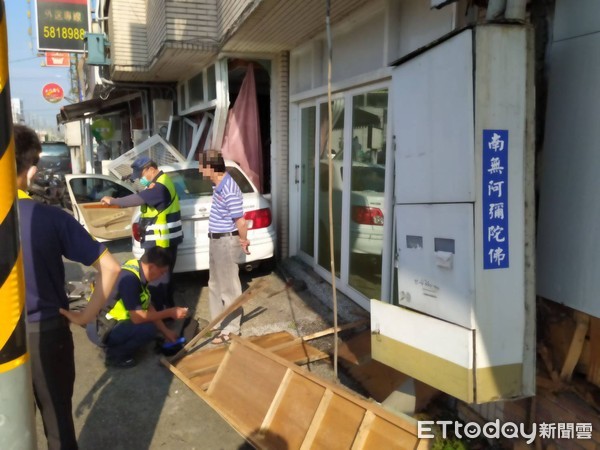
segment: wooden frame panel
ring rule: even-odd
[[[232,344],[226,357],[217,372],[207,392],[211,396],[215,403],[230,409],[232,418],[238,422],[246,429],[258,430],[264,419],[283,379],[287,369],[278,363],[243,346],[237,346],[235,358],[231,358]]]
[[[261,449],[377,449],[381,448],[420,449],[429,448],[432,441],[418,440],[416,421],[408,416],[397,416],[328,381],[316,377],[270,351],[260,347],[236,336],[232,336],[232,340],[210,386],[206,392],[176,367],[163,360],[166,366],[212,407],[255,447]]]

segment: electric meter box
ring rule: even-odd
[[[375,359],[464,401],[477,403],[535,395],[535,379],[534,200],[533,185],[534,137],[532,34],[527,26],[494,24],[466,29],[407,59],[394,69],[392,79],[392,119],[395,144],[394,238],[396,254],[394,260],[396,296],[391,302],[371,300],[372,355]]]

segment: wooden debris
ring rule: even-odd
[[[589,365],[587,369],[587,380],[597,386],[600,386],[600,318],[590,317],[589,330],[590,356]]]
[[[378,402],[382,402],[392,394],[408,377],[404,374],[390,367],[371,358],[371,332],[367,330],[342,343],[339,350],[339,356],[341,364],[346,367],[352,377],[364,387],[372,398]],[[431,400],[439,391],[415,379],[416,411],[423,410]]]
[[[211,330],[221,322],[224,318],[247,302],[253,295],[264,287],[266,283],[266,279],[262,278],[257,281],[239,296],[234,303],[233,303],[220,314],[210,322],[190,341],[185,346],[185,347],[176,354],[170,358],[171,363],[177,361],[192,349],[198,341],[211,332]]]
[[[575,311],[576,326],[570,346],[561,371],[560,378],[564,381],[568,381],[571,379],[573,372],[582,352],[583,346],[589,325],[589,317],[587,314]]]
[[[260,336],[253,336],[246,339],[260,347],[274,352],[281,357],[295,364],[305,364],[330,357],[328,354],[301,341],[299,342],[288,332],[283,331]],[[227,346],[219,346],[189,354],[176,362],[171,362],[200,389],[206,390],[227,353]],[[164,358],[163,363],[169,367],[169,361]]]
[[[169,369],[212,407],[255,447],[261,449],[329,449],[333,448],[372,449],[420,449],[429,448],[430,441],[418,439],[416,421],[408,416],[397,416],[329,382],[316,377],[273,353],[236,336],[232,336],[232,343],[227,346],[226,352],[206,392],[198,387],[196,383],[177,367],[167,362]],[[186,358],[191,358],[203,352],[199,352]]]
[[[276,351],[289,345],[295,345],[299,343],[304,342],[326,336],[332,334],[336,331],[336,327],[332,327],[327,329],[297,338],[290,342],[282,343],[280,346],[268,347],[270,351]],[[346,330],[360,326],[365,324],[370,321],[367,319],[360,319],[360,320],[346,324],[338,326],[337,331],[341,331]],[[262,346],[264,348],[268,348],[266,347]]]

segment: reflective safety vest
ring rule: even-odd
[[[163,173],[153,182],[161,184],[166,187],[170,195],[170,202],[165,209],[159,211],[155,208],[149,205],[141,205],[140,225],[142,232],[141,244],[142,248],[147,248],[156,246],[163,247],[168,247],[177,245],[183,241],[183,235],[179,199],[172,181],[166,174]]]
[[[102,310],[102,313],[109,309],[104,316],[109,320],[114,319],[117,321],[129,320],[130,318],[129,312],[126,308],[123,301],[120,297],[120,294],[117,292],[115,300],[107,307]],[[135,274],[140,281],[141,282],[140,270],[140,261],[133,259],[122,265],[122,270],[127,270]],[[147,311],[150,304],[150,294],[146,284],[141,283],[142,289],[140,295],[140,299],[142,306],[142,310]]]

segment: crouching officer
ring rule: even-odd
[[[171,260],[168,273],[156,289],[152,285],[154,296],[153,301],[158,308],[174,306],[174,298],[173,271],[176,261],[178,245],[183,241],[183,234],[179,198],[174,185],[169,176],[158,169],[157,164],[147,156],[140,156],[131,165],[132,173],[129,178],[133,180],[140,179],[140,183],[146,188],[138,193],[119,198],[103,196],[100,203],[122,207],[140,206],[141,214],[140,219],[141,241],[142,248],[146,249],[156,246],[165,248],[170,252]]]
[[[167,342],[175,342],[178,336],[164,324],[163,319],[184,319],[189,308],[179,307],[173,307],[157,311],[151,303],[148,288],[148,284],[164,275],[168,271],[171,262],[170,253],[162,247],[152,247],[146,251],[140,260],[133,259],[124,263],[115,288],[108,303],[101,311],[96,321],[87,326],[87,334],[91,341],[104,349],[106,354],[105,365],[124,368],[131,367],[136,364],[134,357],[136,350],[155,339],[159,330],[163,334]]]

